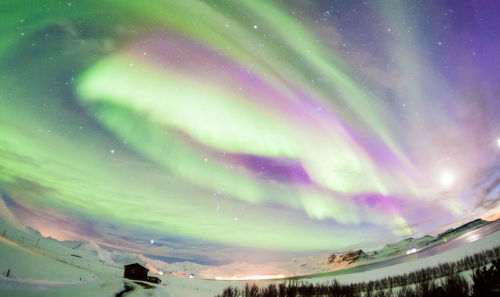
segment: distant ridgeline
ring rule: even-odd
[[[467,232],[484,226],[492,222],[490,222],[479,219],[477,219],[460,226],[456,228],[451,228],[444,232],[439,234],[435,237],[428,235],[415,239],[413,238],[408,238],[401,241],[397,243],[392,244],[388,244],[383,248],[377,251],[369,253],[369,256],[373,258],[375,256],[382,258],[388,257],[392,257],[406,254],[407,251],[413,248],[419,250],[430,247],[435,245],[457,237]]]
[[[455,229],[452,228],[440,234],[436,237],[436,240],[440,240],[448,236],[452,236],[453,234],[462,233],[465,231],[469,231],[483,226],[492,222],[485,221],[481,219],[476,219],[461,226]]]
[[[396,243],[388,244],[383,248],[379,250],[370,252],[365,252],[362,250],[354,250],[339,254],[331,253],[327,260],[327,264],[351,264],[373,260],[382,260],[407,254],[409,250],[421,250],[438,244],[457,237],[467,232],[484,226],[492,222],[477,219],[455,228],[451,228],[435,237],[428,235],[415,239],[413,238],[408,238]]]

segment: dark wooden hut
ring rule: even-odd
[[[137,280],[148,281],[148,278],[147,274],[149,270],[143,266],[137,263],[133,263],[133,264],[124,265],[124,273],[123,277],[128,279]]]
[[[137,263],[133,263],[133,264],[124,265],[124,278],[135,280],[145,281],[159,284],[161,281],[159,278],[150,276],[147,275],[149,270],[145,267]]]

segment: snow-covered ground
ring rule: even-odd
[[[193,279],[166,274],[161,276],[162,284],[148,289],[122,278],[122,263],[118,263],[110,251],[102,250],[97,246],[72,242],[60,242],[56,240],[42,237],[35,231],[9,227],[0,224],[0,256],[0,296],[112,296],[125,290],[125,285],[132,286],[133,290],[125,292],[122,296],[132,296],[209,297],[220,293],[228,285],[242,287],[247,283],[243,281],[218,281],[201,279],[196,275]],[[330,281],[336,279],[343,283],[366,281],[409,272],[422,268],[444,262],[455,261],[463,257],[500,244],[500,232],[498,231],[475,241],[474,233],[462,235],[470,238],[470,242],[435,255],[419,258],[419,253],[410,256],[415,260],[372,270],[348,274],[312,278],[306,280],[312,283]],[[189,263],[166,264],[162,265],[161,261],[150,261],[154,267],[162,269],[209,269],[205,267],[191,267]],[[266,285],[274,281],[260,281],[256,283]],[[148,258],[136,257],[140,261]],[[294,261],[305,261],[306,258]],[[130,254],[123,257],[130,258]],[[9,277],[5,276],[9,270]],[[310,258],[313,262],[317,259]]]

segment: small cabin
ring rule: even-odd
[[[133,263],[133,264],[124,265],[124,275],[123,277],[128,279],[145,281],[158,284],[162,282],[159,278],[150,276],[147,275],[149,270],[145,267],[137,263]]]
[[[133,263],[133,264],[124,265],[124,273],[123,277],[126,278],[134,280],[139,280],[148,281],[148,278],[147,274],[149,270],[145,267],[137,263]]]

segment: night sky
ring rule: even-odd
[[[500,4],[496,1],[306,1],[89,0],[83,1],[3,1],[0,5],[0,192],[7,207],[24,223],[54,238],[92,241],[107,246],[159,256],[188,259],[200,262],[240,259],[260,260],[293,253],[377,246],[411,236],[417,236],[500,211]]]

